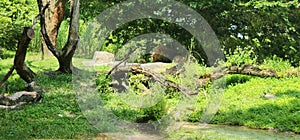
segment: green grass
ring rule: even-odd
[[[247,80],[241,80],[241,83],[236,83],[228,85],[225,92],[222,102],[222,104],[217,113],[213,119],[211,123],[217,124],[221,124],[242,126],[246,126],[251,128],[268,129],[276,129],[280,131],[290,131],[300,133],[300,83],[300,77],[288,78],[277,79],[273,78],[261,78],[253,77]],[[194,121],[199,121],[197,119],[202,112],[198,110],[191,115],[190,119]],[[264,94],[271,94],[275,95],[275,99],[268,99],[263,97]],[[236,77],[238,75],[227,76],[228,81],[232,80],[232,77]]]
[[[49,138],[56,139],[69,139],[77,138],[82,139],[95,137],[102,131],[92,126],[87,120],[78,105],[72,83],[72,75],[45,76],[44,72],[57,70],[58,66],[57,60],[52,57],[41,60],[41,54],[28,53],[26,63],[37,75],[35,80],[38,88],[44,90],[43,98],[37,103],[26,105],[24,109],[11,111],[7,110],[0,110],[0,139],[27,139],[38,138],[45,139]],[[251,128],[266,129],[270,129],[282,131],[290,131],[300,133],[300,77],[294,77],[277,79],[273,78],[262,78],[238,75],[231,75],[226,77],[226,88],[221,105],[219,110],[210,123],[227,125],[246,126]],[[174,95],[165,96],[161,103],[156,106],[140,109],[130,107],[126,101],[121,99],[119,95],[113,94],[107,85],[111,81],[103,80],[104,76],[100,76],[100,81],[97,81],[98,87],[111,94],[101,95],[105,101],[105,108],[109,109],[120,118],[129,121],[136,121],[137,118],[143,118],[149,114],[158,119],[164,115],[176,105],[176,102],[181,99],[179,93],[173,93]],[[5,85],[0,89],[0,93],[11,94],[17,91],[24,90],[24,83],[16,73],[14,72]],[[205,109],[206,97],[199,93],[195,111],[191,114],[187,120],[194,121],[199,121],[202,110]],[[205,134],[197,136],[188,134],[193,133],[188,131],[173,132],[171,138],[175,137],[175,139],[179,138],[183,135],[187,138],[201,138],[206,139],[215,134],[210,131]],[[0,60],[0,77],[2,78],[13,64],[13,58],[9,58]],[[275,99],[267,99],[262,96],[266,93],[275,94]],[[107,67],[99,67],[99,71],[103,72],[110,69]],[[187,116],[179,116],[185,118],[176,118],[179,120],[186,120]],[[202,89],[201,93],[205,91],[207,87]],[[129,99],[134,100],[134,98]]]
[[[72,75],[45,76],[42,72],[55,70],[59,67],[55,58],[50,58],[43,60],[41,60],[39,55],[30,53],[26,56],[28,58],[26,63],[32,70],[38,74],[35,81],[38,87],[44,91],[43,98],[37,103],[26,105],[24,109],[11,111],[7,110],[0,110],[0,139],[18,139],[47,138],[52,138],[56,139],[61,138],[65,139],[72,138],[94,137],[99,131],[91,125],[90,125],[81,112],[78,106],[73,89],[72,80]],[[4,86],[0,89],[1,93],[10,94],[24,89],[25,84],[18,76],[15,71],[12,76],[8,80]],[[1,66],[0,77],[2,78],[13,64],[13,59],[8,59],[0,60],[0,68]]]

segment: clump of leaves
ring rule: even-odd
[[[240,66],[244,64],[255,64],[257,59],[257,56],[256,56],[254,51],[252,47],[248,46],[249,47],[242,48],[238,46],[233,52],[229,53],[226,53],[225,51],[226,61],[227,59],[226,64],[228,66],[235,65]]]
[[[108,85],[110,84],[112,80],[109,78],[107,78],[105,74],[101,74],[97,77],[96,82],[96,87],[97,85],[96,89],[101,93],[110,93],[112,92],[112,88]]]
[[[265,59],[261,65],[262,68],[271,69],[276,71],[277,72],[282,72],[292,67],[291,66],[291,65],[289,61],[285,60],[281,59],[283,58],[278,57],[275,55],[271,58],[269,58]]]

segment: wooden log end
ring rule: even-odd
[[[31,39],[33,39],[35,35],[34,30],[31,28],[27,27],[27,37]]]

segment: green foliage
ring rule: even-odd
[[[31,41],[29,45],[28,51],[33,52],[39,52],[41,50],[42,46],[42,37],[40,31],[40,27],[37,23],[37,25],[35,25],[35,30],[34,30],[35,32],[34,37]]]
[[[60,26],[56,42],[56,47],[60,49],[63,48],[66,43],[68,39],[69,24],[69,20],[67,19],[68,20],[63,20]]]
[[[239,47],[238,47],[231,53],[225,54],[226,56],[226,65],[228,66],[235,65],[240,66],[244,64],[255,64],[256,62],[257,57],[256,56],[254,53],[253,48],[249,47],[243,48],[243,49]]]
[[[183,67],[184,71],[179,75],[179,84],[188,87],[189,89],[196,90],[197,90],[199,76],[208,73],[209,70],[204,67],[205,66],[200,66],[199,64],[190,62],[186,62]]]
[[[253,0],[247,1],[224,1],[220,0],[210,1],[199,1],[177,0],[184,4],[188,5],[202,15],[208,22],[214,30],[225,50],[227,54],[231,54],[238,48],[247,49],[250,45],[257,58],[260,63],[266,58],[271,57],[275,54],[284,60],[289,60],[292,65],[298,65],[300,60],[299,49],[300,44],[299,37],[299,32],[300,28],[299,23],[299,4],[296,0],[287,2],[285,1],[257,1]],[[136,36],[149,33],[160,33],[167,34],[178,41],[183,45],[188,47],[192,42],[193,36],[183,28],[173,23],[171,23],[157,19],[137,19],[139,20],[132,21],[121,26],[116,30],[112,32],[110,36],[106,39],[105,44],[102,49],[116,53],[123,45]],[[93,1],[91,2],[83,2],[85,10],[82,10],[85,14],[86,21],[88,21],[102,11],[119,2],[124,2],[122,1]],[[195,43],[192,52],[196,59],[201,63],[206,61],[207,57],[198,41],[193,43]],[[168,8],[161,10],[162,13]],[[100,9],[96,11],[93,9]]]
[[[236,74],[238,75],[230,75],[226,76],[226,85],[229,86],[234,86],[238,84],[242,84],[245,83],[251,79],[251,76],[244,75],[240,75]]]
[[[299,18],[295,18],[299,16],[299,3],[296,1],[285,2],[287,1],[258,1],[250,0],[252,1],[244,2],[240,1],[236,2],[220,4],[215,3],[207,5],[204,9],[199,7],[199,12],[206,18],[216,33],[225,49],[227,52],[234,51],[237,46],[243,47],[252,46],[254,51],[257,56],[259,61],[261,61],[265,58],[273,56],[275,54],[285,60],[289,60],[293,65],[298,65],[299,57],[299,38],[298,40],[300,26],[299,25]]]
[[[100,96],[107,101],[105,101],[105,107],[112,111],[116,116],[122,119],[133,122],[143,122],[156,121],[160,120],[163,116],[167,115],[168,108],[166,106],[171,103],[165,98],[164,89],[159,84],[155,84],[148,83],[150,87],[146,87],[142,83],[146,82],[145,76],[141,75],[134,75],[130,77],[129,81],[130,85],[130,89],[121,93],[116,93],[110,92],[107,94]],[[142,91],[142,89],[147,89],[150,91]],[[110,83],[106,83],[107,86]]]
[[[104,74],[102,74],[98,76],[96,80],[96,87],[97,85],[96,89],[101,93],[108,94],[112,92],[112,90],[110,86],[108,85],[110,84],[112,80],[110,78],[106,78],[106,75]]]
[[[1,19],[0,28],[0,46],[7,49],[11,50],[15,50],[16,48],[17,42],[23,30],[24,25],[25,26],[31,26],[31,23],[33,19],[38,13],[37,5],[35,0],[1,0],[0,5],[0,21]]]
[[[284,59],[280,58],[275,55],[271,58],[268,58],[264,60],[261,66],[263,68],[275,70],[277,72],[284,72],[288,69],[292,67],[291,66],[290,62],[286,61],[288,60],[282,60]]]
[[[15,52],[13,51],[8,50],[4,48],[0,48],[0,60],[4,59],[11,58],[15,55]]]

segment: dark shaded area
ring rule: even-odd
[[[227,75],[226,80],[226,86],[231,86],[229,85],[234,86],[238,84],[242,84],[245,83],[251,79],[251,76],[236,74],[232,74],[234,75]]]

